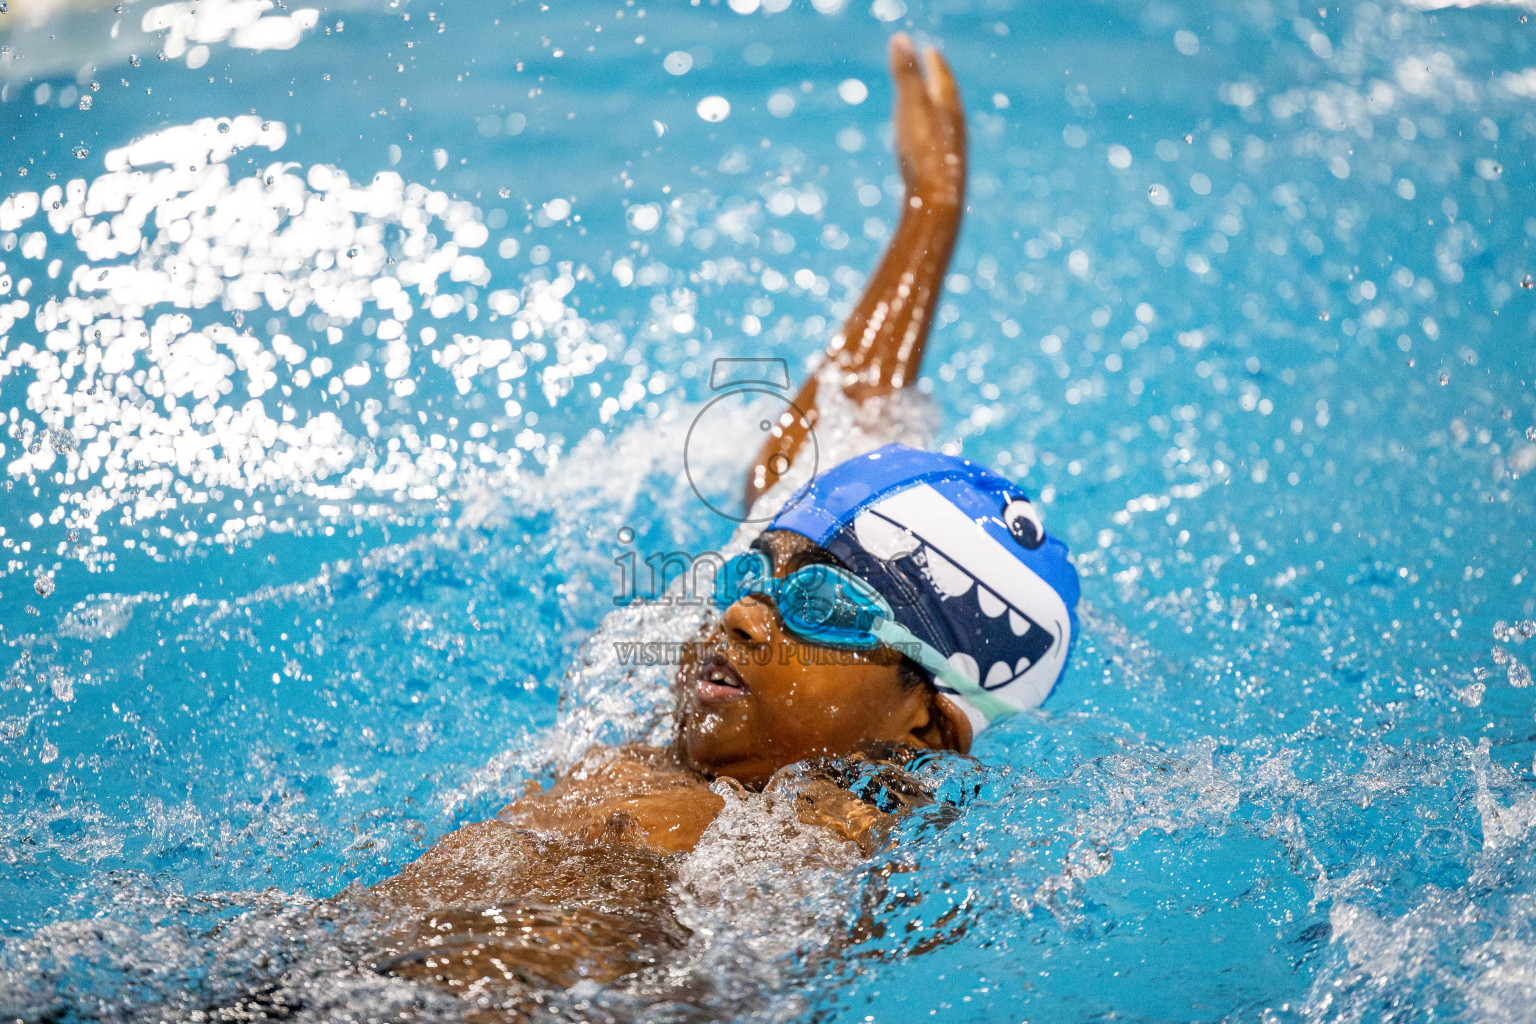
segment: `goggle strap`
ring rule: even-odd
[[[913,659],[983,715],[989,723],[1016,713],[1017,709],[982,688],[963,674],[933,646],[923,641],[909,630],[890,619],[883,619],[874,626],[873,632],[885,644],[903,652],[916,652]]]

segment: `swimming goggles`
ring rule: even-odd
[[[715,602],[721,609],[755,593],[772,599],[785,629],[801,640],[843,650],[870,650],[883,645],[903,653],[931,673],[937,681],[972,703],[989,721],[1014,713],[1014,709],[964,675],[938,650],[895,621],[890,603],[871,584],[839,566],[824,564],[807,565],[782,578],[775,577],[768,556],[757,550],[751,550],[726,561],[716,579]]]

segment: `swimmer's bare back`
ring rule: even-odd
[[[403,872],[370,890],[370,900],[406,913],[381,952],[380,969],[462,988],[539,983],[567,986],[584,977],[606,982],[656,962],[687,935],[669,911],[668,894],[674,857],[692,851],[725,803],[704,775],[685,766],[672,749],[624,747],[595,750],[546,790],[533,789],[490,820],[465,827],[444,838]],[[889,393],[915,382],[933,313],[960,226],[965,194],[965,118],[952,72],[937,50],[919,54],[909,38],[898,34],[890,44],[890,65],[896,85],[895,145],[906,188],[899,225],[861,300],[824,354],[843,371],[843,392],[857,402]],[[795,807],[802,821],[825,828],[829,842],[855,842],[868,852],[889,819],[825,778],[799,785]],[[745,493],[749,505],[786,471],[817,415],[815,377],[804,384],[795,403],[805,418],[778,425],[753,464]]]
[[[546,791],[535,786],[489,821],[469,825],[445,837],[401,873],[375,886],[364,900],[396,924],[377,950],[376,969],[386,973],[444,984],[452,988],[500,991],[571,985],[584,978],[604,983],[657,963],[682,946],[688,933],[673,916],[670,891],[676,855],[691,852],[725,803],[702,775],[681,765],[671,750],[642,746],[595,749]],[[822,776],[798,780],[792,797],[800,821],[824,829],[829,842],[852,842],[871,853],[893,819]]]

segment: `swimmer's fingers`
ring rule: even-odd
[[[896,147],[904,180],[911,192],[943,205],[957,205],[964,195],[964,136],[963,111],[954,77],[947,63],[937,51],[930,49],[920,56],[910,37],[898,33],[890,42],[891,73],[896,87],[895,111]]]
[[[896,112],[900,123],[903,113],[931,102],[913,41],[904,33],[899,33],[891,38],[888,50],[891,76],[896,87]]]
[[[951,68],[944,56],[934,47],[925,52],[927,90],[934,108],[945,129],[946,138],[945,155],[950,163],[958,162],[963,166],[965,151],[965,117],[962,99]]]
[[[936,109],[952,119],[955,114],[962,112],[962,106],[957,85],[950,66],[940,51],[935,48],[929,48],[924,54],[927,91],[931,101]]]
[[[810,780],[795,797],[795,807],[799,820],[806,824],[824,828],[841,838],[857,844],[866,856],[878,848],[891,818],[825,778]]]
[[[889,49],[891,72],[896,91],[893,114],[895,126],[895,145],[904,180],[910,188],[919,187],[924,177],[923,157],[932,148],[935,116],[914,45],[906,34],[898,34],[892,38]]]

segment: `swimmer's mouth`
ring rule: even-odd
[[[723,654],[717,651],[701,668],[695,685],[698,698],[705,703],[716,703],[738,699],[745,696],[748,691],[744,680]]]

